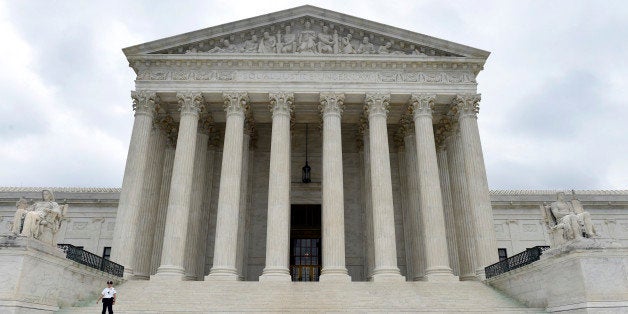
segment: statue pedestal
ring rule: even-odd
[[[56,247],[33,238],[10,235],[0,235],[0,313],[52,313],[62,307],[74,306],[82,304],[93,304],[104,287],[107,280],[120,281],[113,276],[98,270],[77,263],[67,259],[62,251]]]
[[[549,250],[549,254],[544,253],[539,261],[486,280],[488,284],[531,307],[544,307],[550,312],[593,313],[601,312],[608,313],[625,313],[628,309],[628,249],[617,247],[611,242],[598,239],[587,239],[579,243],[571,242],[559,247]]]

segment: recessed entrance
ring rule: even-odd
[[[291,227],[290,268],[292,281],[318,281],[320,274],[322,262],[321,241],[321,205],[291,205]]]

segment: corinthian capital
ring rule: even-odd
[[[453,101],[452,108],[453,113],[458,115],[459,118],[468,117],[476,117],[479,112],[479,102],[481,99],[481,94],[464,94],[462,95],[456,95]]]
[[[410,105],[413,111],[415,117],[426,115],[431,117],[434,105],[435,95],[431,94],[411,94]]]
[[[369,116],[382,116],[386,117],[388,113],[389,104],[390,100],[390,94],[386,93],[377,92],[375,93],[367,93],[365,100],[365,109]]]
[[[269,98],[270,104],[269,109],[274,116],[276,114],[291,115],[293,110],[294,94],[285,92],[274,92],[269,94]]]
[[[341,115],[344,109],[344,93],[320,93],[320,104],[319,108],[323,116],[330,114]]]
[[[415,133],[414,125],[414,121],[412,115],[412,109],[413,108],[409,107],[407,109],[401,116],[399,123],[400,126],[399,131],[404,137],[408,135],[411,135]]]
[[[452,133],[453,129],[453,123],[449,117],[443,117],[434,127],[435,142],[437,149],[444,149],[446,140]]]
[[[227,117],[233,114],[240,115],[244,115],[248,110],[249,102],[249,98],[247,92],[223,92],[224,106]]]
[[[204,108],[204,98],[200,92],[191,92],[178,92],[176,96],[177,96],[179,106],[179,110],[181,113],[181,115],[191,114],[194,115],[198,115]]]
[[[148,115],[152,117],[154,116],[156,110],[156,106],[159,101],[157,94],[153,91],[132,91],[131,95],[133,102],[133,109],[136,114],[143,114]]]
[[[201,133],[206,134],[210,134],[214,129],[214,121],[212,116],[208,114],[203,117],[199,120],[198,127],[198,132]]]

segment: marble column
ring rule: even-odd
[[[424,236],[422,233],[423,228],[421,218],[420,185],[415,133],[411,113],[403,116],[401,121],[404,132],[405,159],[406,165],[405,170],[407,178],[408,210],[408,216],[405,222],[408,227],[410,236],[407,240],[410,244],[410,251],[406,253],[411,256],[411,260],[413,264],[410,268],[412,272],[407,274],[410,281],[420,281],[425,280],[425,261]]]
[[[395,227],[391,171],[387,127],[387,118],[390,96],[389,94],[375,93],[368,93],[365,100],[366,104],[365,108],[368,114],[369,125],[371,180],[371,191],[373,215],[374,255],[374,267],[372,281],[405,281],[397,266],[396,236]]]
[[[248,204],[247,200],[250,157],[250,147],[251,141],[254,131],[254,125],[252,120],[246,118],[245,123],[245,130],[243,136],[242,170],[241,173],[241,185],[239,209],[238,223],[237,246],[236,263],[236,267],[238,275],[238,280],[243,281],[244,279],[245,266],[246,262],[245,257],[245,252],[247,248],[245,241],[247,231],[246,218],[248,214]]]
[[[133,265],[132,261],[135,249],[134,229],[137,225],[141,203],[141,193],[144,180],[149,142],[155,111],[155,104],[158,100],[156,93],[149,91],[132,91],[132,97],[135,116],[122,185],[122,190],[120,195],[115,227],[113,235],[111,260],[125,266],[125,278],[133,275]]]
[[[290,157],[291,153],[290,120],[294,97],[292,93],[269,93],[272,118],[271,149],[268,201],[267,235],[266,244],[266,264],[259,281],[280,281],[291,282],[291,277],[289,270],[290,238],[290,218],[291,213],[290,194]]]
[[[197,266],[198,242],[204,242],[204,239],[200,237],[202,211],[206,209],[202,208],[203,194],[205,192],[206,164],[206,156],[209,137],[214,125],[212,116],[206,116],[199,121],[196,142],[196,150],[195,152],[193,180],[190,203],[190,209],[185,246],[185,262],[184,260],[185,275],[184,279],[190,281],[197,280]]]
[[[155,224],[159,202],[160,189],[163,172],[164,155],[166,140],[165,129],[168,125],[162,122],[160,118],[155,120],[149,141],[147,161],[144,182],[142,189],[142,198],[139,223],[135,231],[136,245],[134,261],[134,278],[145,280],[149,279],[150,273],[152,248],[155,229]]]
[[[196,146],[197,130],[199,115],[204,106],[201,92],[182,92],[177,94],[181,116],[179,128],[171,182],[162,250],[161,263],[155,276],[157,279],[184,280],[184,265],[187,229],[191,203],[191,193],[193,181],[193,175]]]
[[[196,269],[197,280],[203,280],[205,273],[205,268],[207,249],[207,242],[209,231],[211,207],[211,203],[213,196],[213,187],[215,155],[219,144],[219,136],[215,130],[210,136],[206,157],[205,184],[202,201],[202,211],[200,221],[201,228],[199,232],[199,237],[200,241],[197,244]]]
[[[399,187],[401,198],[402,219],[403,225],[404,252],[406,264],[405,265],[406,280],[412,280],[413,267],[411,242],[412,236],[412,230],[410,226],[409,210],[410,212],[407,174],[406,169],[406,164],[405,147],[403,137],[404,137],[400,129],[394,135],[393,140],[397,149],[397,156],[399,183]]]
[[[151,276],[156,273],[161,261],[161,255],[163,244],[163,240],[170,189],[175,153],[177,129],[172,120],[166,136],[166,141],[164,155],[164,162],[162,172],[162,179],[160,187],[158,207],[155,220],[151,259]]]
[[[248,109],[248,95],[244,92],[222,93],[225,101],[226,123],[218,202],[213,261],[213,265],[206,280],[215,280],[238,281],[238,276],[236,265],[237,245],[240,203],[240,198],[242,179],[243,138],[245,114]]]
[[[420,188],[420,203],[423,232],[423,237],[425,248],[426,274],[428,281],[443,281],[456,280],[449,265],[444,215],[435,146],[432,119],[432,112],[435,95],[413,94],[411,100],[414,116],[415,133]]]
[[[438,170],[439,174],[441,191],[445,222],[447,246],[448,248],[449,263],[455,276],[459,274],[459,267],[455,228],[455,221],[453,211],[450,178],[448,167],[446,146],[445,145],[445,136],[446,132],[450,126],[449,119],[442,119],[437,126],[435,141],[436,143]]]
[[[463,147],[467,184],[469,191],[469,197],[475,223],[476,253],[477,262],[476,267],[476,274],[481,279],[485,279],[484,268],[485,267],[498,261],[497,243],[494,228],[493,218],[488,185],[477,121],[477,115],[479,108],[480,94],[468,94],[455,96],[454,103],[458,117],[460,131],[461,141]]]
[[[319,281],[350,281],[345,264],[344,202],[343,168],[342,159],[341,118],[343,108],[344,94],[328,93],[320,93],[320,106],[323,122],[322,200],[322,253],[323,265]]]
[[[455,225],[459,267],[459,277],[461,281],[476,280],[475,269],[475,247],[474,222],[469,200],[469,192],[465,172],[463,150],[459,135],[455,124],[446,140],[447,150],[447,158],[449,170],[453,210]]]
[[[363,161],[363,192],[362,197],[363,201],[365,222],[365,257],[366,277],[368,281],[372,281],[372,276],[375,263],[374,250],[373,227],[373,216],[371,192],[370,157],[370,146],[368,126],[368,118],[363,116],[360,123],[359,132],[362,139]]]

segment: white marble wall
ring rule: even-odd
[[[105,246],[111,246],[119,189],[61,188],[55,189],[58,203],[66,202],[71,206],[59,234],[59,243],[68,243],[79,246],[84,246],[85,250],[101,255]],[[547,245],[547,237],[540,217],[539,204],[554,201],[556,191],[492,191],[491,195],[496,234],[499,248],[506,248],[509,257],[535,245]],[[347,148],[343,157],[345,185],[345,214],[346,258],[347,268],[354,281],[364,280],[364,224],[360,206],[359,155],[355,146],[355,130],[350,126],[343,125],[343,150]],[[269,137],[260,135],[254,164],[250,167],[253,178],[250,214],[251,226],[249,230],[248,265],[247,280],[256,280],[264,268],[269,150]],[[617,238],[624,246],[628,246],[628,191],[576,191],[586,210],[590,212],[597,229],[602,235]],[[320,139],[316,127],[310,127],[310,162],[313,182],[309,184],[300,183],[301,168],[304,162],[304,143],[298,139],[293,140],[292,177],[292,204],[320,204],[320,147]],[[16,201],[22,196],[29,200],[40,199],[40,188],[0,188],[0,233],[6,233],[12,220]],[[405,251],[396,154],[391,154],[397,241],[398,263],[401,273],[405,274]],[[207,242],[208,248],[205,269],[207,274],[212,265],[213,242],[217,201],[216,197],[212,199],[210,230]],[[220,169],[221,157],[219,152],[215,159],[215,169]],[[262,135],[269,126],[260,125],[259,130]],[[214,195],[218,195],[218,183],[213,185]],[[219,182],[219,171],[215,171],[214,182]],[[297,124],[296,132],[297,138],[302,131]]]

